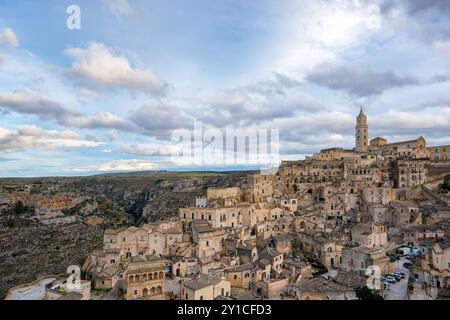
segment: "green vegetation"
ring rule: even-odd
[[[17,214],[21,214],[25,211],[26,207],[24,205],[21,201],[17,201],[14,206],[14,213]]]
[[[384,300],[382,296],[373,290],[370,289],[366,286],[362,286],[364,287],[357,288],[355,291],[356,295],[359,300]]]
[[[32,187],[30,191],[31,194],[33,195],[41,193],[41,189],[38,187]]]
[[[105,211],[109,210],[108,211],[113,209],[113,203],[110,199],[106,199],[99,203],[98,208],[101,210]]]
[[[445,176],[443,184],[442,183],[441,188],[445,191],[450,191],[450,174]]]

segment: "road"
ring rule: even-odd
[[[405,278],[400,280],[400,281],[389,285],[385,299],[388,300],[408,300],[408,286],[409,270],[403,267],[404,262],[411,262],[405,258],[402,258],[396,262],[396,266],[395,271],[398,272],[402,272],[405,274]]]

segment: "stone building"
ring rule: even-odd
[[[351,232],[352,240],[356,242],[361,246],[372,248],[382,247],[386,248],[388,246],[387,233],[387,227],[384,225],[372,223],[360,223],[352,228]]]
[[[140,299],[165,300],[165,284],[164,261],[161,257],[155,254],[151,255],[139,255],[129,258],[126,265],[126,271],[127,283],[126,296],[127,300]]]
[[[439,146],[429,147],[428,149],[430,153],[430,159],[433,161],[449,161],[450,159],[450,145],[447,145],[443,146]]]
[[[182,283],[181,294],[181,298],[184,300],[214,300],[220,296],[225,297],[229,297],[231,293],[231,287],[229,282],[223,279],[201,273],[199,276],[191,280],[188,280]]]
[[[427,168],[429,164],[429,160],[425,159],[395,159],[392,164],[392,177],[395,183],[395,187],[400,188],[409,188],[417,186],[425,183],[427,178]]]
[[[389,257],[386,254],[386,249],[380,248],[356,247],[344,247],[342,250],[342,261],[341,268],[344,270],[350,270],[362,272],[364,275],[368,267],[375,265],[379,267],[382,275],[388,274],[391,270]]]

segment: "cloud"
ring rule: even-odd
[[[402,34],[402,36],[407,35],[414,40],[420,40],[428,44],[438,40],[448,39],[450,35],[450,24],[449,20],[450,12],[450,2],[447,0],[398,0],[394,1],[388,0],[384,0],[381,6],[381,11],[390,25],[394,27],[394,31],[397,35]]]
[[[440,13],[450,14],[450,2],[447,0],[402,0],[396,2],[405,8],[406,8],[407,12],[411,14],[419,14],[430,11],[434,11]]]
[[[141,91],[147,94],[154,95],[164,95],[168,88],[167,84],[161,84],[151,70],[134,68],[126,57],[117,53],[115,50],[107,47],[102,43],[92,42],[85,48],[68,48],[63,52],[74,59],[70,72],[73,75],[100,87],[113,88],[121,88],[136,91]]]
[[[216,92],[207,97],[202,99],[201,103],[202,109],[197,118],[210,125],[221,128],[227,126],[246,126],[280,118],[289,118],[301,113],[313,113],[326,110],[327,108],[310,96],[302,92],[298,92],[290,94],[274,96],[256,96],[251,94],[246,91],[237,89]]]
[[[43,119],[47,120],[52,118],[60,120],[70,116],[77,116],[81,114],[76,111],[66,108],[59,103],[51,99],[42,96],[36,93],[16,92],[12,93],[0,93],[0,109],[7,111],[11,111],[22,114],[36,115]]]
[[[116,129],[126,131],[132,131],[133,129],[132,124],[117,116],[108,112],[98,112],[94,114],[87,116],[73,117],[65,120],[60,123],[64,125],[70,127],[82,128],[93,129]]]
[[[167,145],[169,146],[155,147],[141,146],[135,145],[132,145],[128,146],[124,146],[120,147],[119,151],[125,153],[134,155],[147,156],[169,156],[171,155],[178,150],[177,146]]]
[[[323,64],[310,73],[306,79],[310,82],[320,86],[326,87],[333,90],[341,90],[358,97],[364,97],[382,94],[383,92],[397,87],[401,87],[411,85],[419,85],[419,80],[411,76],[400,76],[391,71],[377,71],[368,66],[356,65],[343,65]]]
[[[10,44],[9,45],[10,47],[15,48],[19,45],[18,39],[16,35],[12,29],[8,28],[7,28],[2,31],[0,31],[0,47],[2,47],[4,43]],[[4,60],[4,58],[1,54],[0,56],[0,65],[3,64]]]
[[[158,166],[158,164],[154,162],[144,160],[130,159],[125,159],[121,160],[116,160],[104,163],[98,166],[87,167],[83,168],[76,168],[72,171],[81,172],[118,172],[123,171],[127,172],[132,171],[147,171],[156,169]]]
[[[266,79],[241,87],[241,89],[246,91],[250,93],[254,93],[266,96],[285,95],[287,90],[297,87],[301,85],[300,81],[294,78],[282,73],[274,72],[271,78]]]
[[[9,44],[12,48],[16,48],[19,44],[18,39],[16,35],[12,29],[8,28],[7,28],[0,32],[0,46],[5,42]]]
[[[389,110],[382,114],[369,118],[369,132],[394,135],[399,134],[419,135],[426,133],[439,133],[440,135],[444,134],[450,137],[450,107],[443,107],[439,108],[435,108],[433,113],[428,110],[419,110],[416,112],[408,112],[393,110]]]
[[[81,139],[78,133],[68,130],[59,131],[57,130],[46,130],[34,125],[25,125],[17,127],[16,131],[9,130],[0,127],[0,150],[6,151],[23,150],[41,148],[46,149],[61,148],[97,147],[102,144],[98,142]]]
[[[114,130],[111,130],[104,135],[106,139],[112,142],[113,141],[117,140],[119,138],[119,134],[118,134],[117,130],[113,129]]]
[[[450,59],[450,41],[438,41],[434,43],[434,48],[444,55],[446,57]]]
[[[133,7],[130,4],[128,0],[103,0],[103,2],[108,9],[115,17],[120,19],[122,17],[129,17],[133,16],[137,14],[137,10]]]
[[[129,120],[142,129],[143,129],[145,134],[156,136],[166,136],[170,135],[171,131],[180,128],[192,128],[194,119],[183,109],[174,104],[170,104],[159,101],[149,102],[138,109],[130,113]]]

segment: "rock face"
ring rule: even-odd
[[[26,226],[18,228],[0,228],[0,296],[4,295],[10,287],[35,280],[39,277],[49,274],[57,274],[65,271],[69,265],[81,265],[83,257],[96,248],[101,247],[103,240],[103,230],[97,227],[88,226],[81,223],[75,223],[62,226]]]
[[[0,180],[0,193],[5,200],[0,203],[0,297],[4,295],[10,287],[35,280],[40,276],[65,272],[69,264],[81,265],[85,257],[94,250],[103,248],[103,231],[107,228],[117,228],[141,224],[147,221],[154,221],[164,217],[177,216],[179,208],[194,205],[196,195],[205,194],[208,187],[215,186],[230,186],[238,183],[245,172],[224,174],[212,173],[176,173],[158,172],[154,173],[113,174],[90,177],[66,178],[14,179]],[[58,221],[50,219],[45,224],[37,219],[34,209],[36,203],[27,203],[28,199],[39,197],[39,207],[60,211],[62,219]],[[14,202],[21,200],[29,210],[19,214],[14,211]],[[55,204],[51,199],[60,199]]]

